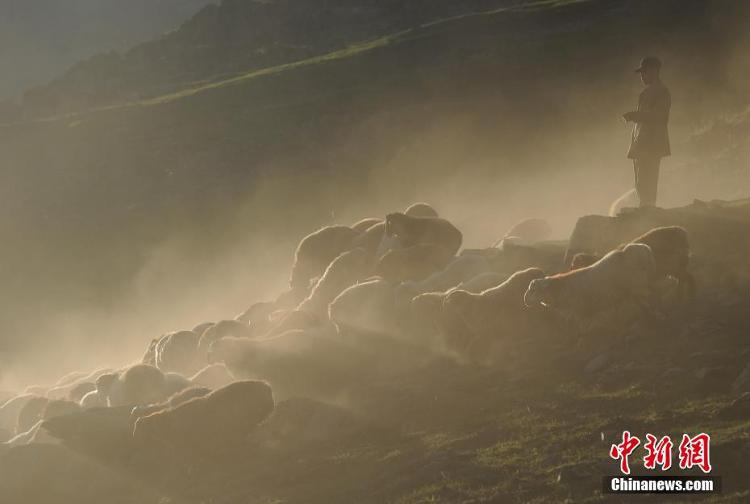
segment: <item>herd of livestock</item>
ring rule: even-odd
[[[151,341],[141,361],[121,368],[71,373],[51,386],[32,386],[23,392],[0,397],[0,454],[29,443],[62,443],[103,458],[127,446],[174,452],[186,449],[209,456],[223,453],[269,420],[285,401],[336,398],[346,383],[385,372],[400,365],[396,348],[411,347],[413,355],[439,355],[478,365],[498,365],[515,342],[564,325],[584,337],[604,327],[622,326],[665,317],[674,303],[690,303],[695,291],[689,265],[690,250],[686,231],[679,226],[657,227],[613,249],[574,254],[563,243],[546,241],[551,230],[544,220],[530,219],[515,226],[491,249],[462,249],[462,232],[428,205],[420,202],[401,212],[362,220],[350,226],[327,226],[303,238],[296,251],[287,290],[274,299],[255,303],[237,317],[166,334]]]

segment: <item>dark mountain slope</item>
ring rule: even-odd
[[[224,0],[218,4],[205,7],[177,30],[153,41],[141,44],[125,52],[102,54],[76,65],[48,85],[38,87],[25,95],[23,112],[26,117],[45,116],[153,96],[201,82],[255,69],[301,60],[437,19],[473,11],[485,11],[497,6],[519,3],[511,0],[285,0],[262,1],[252,0]]]
[[[81,59],[109,50],[121,50],[138,43],[149,40],[166,31],[173,29],[211,0],[0,0],[0,101],[19,95],[29,87],[44,84]]]

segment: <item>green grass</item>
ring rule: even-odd
[[[462,461],[434,478],[438,479],[406,493],[396,501],[404,504],[436,502],[494,502],[497,496],[505,496],[508,502],[560,502],[572,497],[571,502],[598,502],[601,498],[598,486],[611,461],[611,473],[616,471],[615,462],[608,459],[609,440],[603,442],[598,438],[602,426],[621,418],[623,429],[628,428],[628,418],[647,424],[658,422],[658,434],[705,431],[712,434],[715,445],[736,439],[747,439],[750,434],[750,422],[721,422],[712,420],[714,410],[727,403],[729,399],[710,396],[685,400],[646,393],[636,387],[627,387],[611,392],[602,392],[596,387],[577,382],[564,383],[549,399],[558,404],[553,413],[529,413],[522,408],[488,413],[487,423],[502,426],[498,433],[498,439],[488,442],[471,430],[461,431],[422,433],[420,437],[428,450],[425,459],[454,457]],[[571,484],[558,482],[559,472],[567,470],[582,474],[582,479]],[[746,491],[710,498],[706,502],[740,502]],[[658,420],[667,412],[674,412],[674,421],[665,423]],[[591,409],[593,398],[606,400],[607,404]],[[700,417],[702,421],[683,424],[682,419]],[[638,468],[640,461],[631,459],[631,464]],[[466,473],[481,476],[457,477]]]
[[[500,15],[504,13],[559,8],[577,4],[591,3],[598,0],[536,0],[486,11],[468,13],[437,20],[415,27],[352,45],[336,51],[302,60],[236,74],[231,77],[216,80],[206,79],[193,85],[188,85],[183,89],[155,97],[118,104],[97,107],[81,112],[76,112],[34,120],[33,122],[44,122],[62,120],[70,120],[69,127],[78,126],[82,121],[81,117],[91,113],[119,110],[137,107],[146,107],[162,105],[194,96],[209,91],[242,84],[258,79],[306,67],[355,57],[382,48],[418,38],[439,35],[440,28],[460,21],[490,16]]]
[[[434,28],[441,27],[459,20],[487,16],[491,16],[509,12],[524,10],[532,10],[544,8],[558,8],[577,4],[588,3],[597,0],[538,0],[513,6],[505,7],[477,13],[468,13],[426,23],[418,27],[409,29],[352,45],[348,47],[322,55],[313,57],[307,59],[252,71],[223,80],[213,82],[150,99],[135,102],[133,105],[146,106],[163,104],[217,88],[239,84],[255,79],[260,78],[303,67],[352,57],[410,39],[428,35],[428,30]]]

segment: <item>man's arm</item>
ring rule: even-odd
[[[655,123],[666,122],[668,118],[669,108],[661,106],[654,110],[647,110],[628,112],[623,117],[628,121],[638,123]]]
[[[644,123],[654,123],[667,122],[671,104],[671,99],[668,92],[664,92],[655,97],[650,107],[641,110],[628,112],[622,115],[627,122]]]

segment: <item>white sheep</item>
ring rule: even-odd
[[[411,205],[404,210],[404,214],[412,217],[429,218],[435,218],[439,217],[438,212],[430,205],[426,203],[422,202],[418,202]]]
[[[259,381],[238,381],[200,397],[194,398],[175,407],[138,418],[135,422],[133,437],[137,445],[147,449],[162,449],[175,450],[193,457],[196,452],[202,455],[218,455],[236,448],[238,444],[243,442],[254,428],[271,414],[275,404],[271,388],[267,383]]]
[[[438,271],[442,271],[454,257],[452,253],[443,247],[432,244],[419,244],[413,246],[393,249],[380,256],[375,268],[375,274],[390,282],[411,281],[419,281]]]
[[[199,357],[198,347],[200,336],[192,331],[177,331],[162,336],[157,342],[154,353],[155,359],[155,366],[163,372],[178,372],[184,374],[191,374],[197,371],[205,361]]]
[[[312,279],[319,277],[330,263],[342,253],[352,248],[354,239],[358,236],[358,232],[347,226],[328,226],[312,233],[302,239],[296,250],[290,280],[290,287],[307,287]]]
[[[372,268],[372,256],[362,248],[355,248],[340,255],[332,261],[316,284],[307,298],[300,303],[296,310],[315,315],[319,320],[327,319],[329,303],[344,290],[358,281],[368,276]]]
[[[408,306],[412,299],[417,295],[429,292],[443,292],[475,277],[480,274],[485,273],[491,270],[490,263],[480,255],[462,255],[453,260],[444,270],[438,272],[419,282],[404,282],[396,288],[396,302],[399,307]]]
[[[501,284],[506,280],[508,276],[493,272],[484,272],[443,292],[428,292],[417,295],[410,300],[409,315],[410,330],[421,339],[428,339],[434,345],[434,337],[441,332],[440,322],[443,302],[446,296],[455,291],[465,291],[471,293],[478,293]]]
[[[94,384],[97,378],[104,374],[113,372],[108,367],[91,372],[77,372],[67,375],[57,382],[56,386],[48,390],[46,396],[52,399],[60,399],[73,398],[70,394],[78,394],[78,398],[73,399],[77,401],[84,395],[95,388]]]
[[[349,287],[336,297],[329,305],[329,319],[341,330],[346,329],[391,334],[396,332],[398,327],[396,310],[394,285],[387,281],[376,278]]]
[[[643,244],[630,244],[619,250],[614,250],[592,265],[586,267],[531,281],[524,298],[527,306],[544,306],[576,318],[591,316],[625,300],[631,299],[647,307],[655,272],[655,262],[650,248]]]
[[[544,277],[544,272],[538,268],[529,268],[513,274],[503,283],[478,293],[456,290],[447,294],[443,300],[440,320],[442,332],[449,346],[475,360],[486,360],[492,348],[502,341],[506,341],[511,337],[517,338],[528,334],[527,316],[528,312],[524,304],[524,295],[532,281]]]
[[[103,408],[108,406],[107,398],[103,393],[98,390],[93,390],[84,395],[81,399],[79,403],[83,409]]]
[[[254,335],[251,327],[247,324],[243,322],[235,320],[222,320],[207,328],[199,338],[197,352],[199,356],[198,359],[204,363],[204,358],[212,342],[224,337],[230,336],[235,337],[253,337]]]
[[[378,218],[365,218],[358,221],[350,226],[355,232],[359,233],[363,233],[373,226],[383,222],[383,220]]]
[[[33,397],[39,397],[34,394],[24,393],[25,394],[18,395],[8,400],[0,406],[0,427],[10,432],[15,432],[19,413],[22,409]]]
[[[433,217],[413,217],[400,213],[391,213],[386,216],[385,237],[397,236],[402,246],[407,247],[422,244],[436,245],[445,248],[451,255],[455,255],[461,246],[463,238],[462,234],[455,226],[445,219]]]
[[[365,346],[341,337],[333,331],[327,330],[291,330],[268,339],[252,340],[237,338],[224,338],[213,343],[209,356],[212,362],[224,362],[234,375],[240,378],[261,379],[270,382],[277,397],[304,396],[321,398],[337,396],[354,381],[364,379],[364,370],[372,361],[370,349]]]
[[[137,364],[127,368],[121,372],[103,375],[96,381],[97,391],[100,397],[106,397],[108,405],[112,407],[119,406],[147,404],[160,402],[173,393],[174,385],[160,370],[152,366],[144,364]]]

